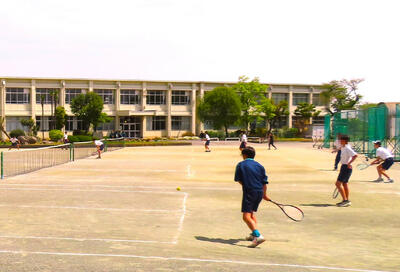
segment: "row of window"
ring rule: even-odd
[[[30,104],[30,96],[29,89],[19,88],[6,88],[6,103],[11,104]],[[36,91],[36,103],[39,104],[43,103],[46,104],[51,104],[54,96],[56,100],[59,89],[37,88]],[[141,103],[141,98],[140,91],[136,90],[120,90],[121,104],[136,105]],[[166,105],[166,92],[164,91],[149,90],[147,93],[147,105]],[[191,91],[172,91],[172,105],[189,105],[191,102],[190,97]],[[101,96],[105,104],[114,104],[115,102],[113,90],[107,89],[96,89],[93,91]],[[70,104],[73,98],[80,94],[84,93],[88,90],[80,89],[66,89],[65,96],[65,103]],[[292,104],[296,106],[304,102],[309,103],[309,94],[305,93],[294,93],[293,96]],[[289,93],[272,93],[272,100],[276,103],[289,100]],[[312,104],[319,106],[323,105],[319,94],[313,94]]]
[[[191,117],[181,116],[171,116],[171,130],[179,130],[186,131],[191,129]],[[150,116],[146,118],[147,120],[147,130],[151,130],[155,131],[160,130],[165,130],[167,121],[166,116]],[[6,117],[6,130],[11,131],[15,129],[20,129],[24,130],[27,127],[23,127],[20,123],[21,119],[26,119],[26,117]],[[82,121],[73,116],[67,116],[65,130],[70,131],[83,129],[83,125]],[[49,131],[50,124],[50,120],[49,116],[44,116],[42,120],[42,116],[36,116],[36,125],[40,128],[39,131]],[[97,128],[98,131],[111,131],[116,130],[114,121],[110,121],[112,122],[100,124]],[[122,116],[120,122],[123,130],[128,130],[132,124],[125,122],[125,120]],[[125,129],[124,125],[128,125]],[[136,125],[136,127],[140,127],[140,125]]]
[[[6,88],[6,104],[30,104],[30,92],[28,88]],[[36,88],[36,104],[51,104],[54,99],[58,101],[59,89],[41,88]],[[141,104],[141,98],[140,91],[136,90],[121,90],[120,92],[121,104],[136,105]],[[166,105],[166,91],[161,91],[149,90],[146,95],[148,105]],[[190,96],[192,91],[172,91],[172,99],[171,103],[174,105],[188,105],[191,103]],[[107,89],[94,89],[94,92],[102,97],[104,104],[115,104],[114,94],[113,90]],[[84,89],[65,89],[65,100],[66,104],[70,104],[75,97],[88,91]]]

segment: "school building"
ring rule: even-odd
[[[48,131],[51,112],[51,93],[54,89],[59,91],[58,105],[65,107],[68,116],[65,130],[71,132],[82,128],[82,122],[72,115],[70,104],[73,98],[80,94],[88,92],[95,92],[103,98],[104,104],[104,112],[113,118],[112,122],[100,125],[97,129],[105,135],[112,131],[123,131],[129,137],[141,138],[150,137],[176,137],[188,132],[198,135],[200,130],[212,128],[207,124],[201,123],[196,117],[196,103],[199,98],[203,97],[205,92],[209,91],[219,86],[232,86],[237,82],[173,81],[127,80],[51,78],[0,77],[0,116],[5,117],[4,125],[8,133],[16,128],[24,129],[20,123],[21,119],[33,118],[40,127],[40,131]],[[268,96],[277,103],[282,100],[288,100],[290,115],[278,125],[292,127],[295,120],[293,112],[298,104],[302,102],[312,103],[323,112],[324,108],[321,102],[319,94],[322,90],[321,85],[295,84],[282,84],[266,83],[269,87]],[[323,124],[323,113],[312,122],[316,124]],[[44,102],[43,115],[42,111],[41,98]]]

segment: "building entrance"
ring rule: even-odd
[[[124,117],[120,117],[120,125],[121,131],[125,133],[126,137],[133,138],[141,138],[142,136],[142,130],[141,132],[142,124],[142,117],[132,116],[122,116]]]

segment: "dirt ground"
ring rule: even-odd
[[[38,271],[208,271],[365,271],[400,271],[400,221],[399,217],[400,197],[400,166],[397,162],[388,173],[395,179],[395,183],[373,183],[377,176],[375,168],[371,167],[362,171],[354,169],[350,184],[351,207],[339,208],[334,205],[341,198],[331,199],[338,172],[332,171],[335,153],[313,149],[311,143],[277,143],[278,150],[267,150],[266,145],[252,144],[257,150],[256,160],[265,166],[270,183],[268,187],[269,196],[279,202],[297,205],[305,212],[305,219],[301,222],[289,221],[275,205],[263,201],[257,214],[260,231],[268,240],[258,248],[250,249],[244,238],[250,232],[240,217],[241,187],[233,181],[235,165],[242,160],[236,143],[211,143],[212,152],[206,153],[200,142],[191,146],[169,147],[146,147],[126,148],[104,154],[100,161],[93,157],[2,180],[0,187],[0,272]]]

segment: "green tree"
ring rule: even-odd
[[[359,109],[367,109],[371,108],[376,107],[379,105],[375,103],[366,103],[361,105],[360,104]]]
[[[57,89],[51,89],[49,95],[50,93],[51,99],[51,109],[50,126],[50,130],[55,129],[56,125],[56,108],[59,101],[59,92],[61,92]]]
[[[355,109],[360,102],[362,96],[357,92],[359,84],[365,80],[361,79],[356,79],[348,80],[344,79],[339,81],[335,80],[323,85],[324,90],[321,94],[322,101],[326,106],[326,111],[332,115],[337,112],[344,110],[350,110]]]
[[[197,110],[199,118],[202,122],[209,121],[211,122],[214,129],[219,129],[224,128],[226,136],[228,136],[228,128],[239,120],[241,113],[241,106],[239,97],[236,93],[232,88],[224,87],[218,87],[209,92],[206,92],[203,99],[201,99],[197,107]]]
[[[55,126],[57,130],[60,130],[65,126],[66,122],[66,112],[64,107],[60,106],[57,106],[55,110]]]
[[[249,124],[255,120],[259,119],[259,115],[260,113],[258,109],[257,110],[257,105],[264,99],[266,95],[266,91],[268,86],[260,83],[257,77],[250,81],[248,77],[244,76],[239,77],[239,82],[232,87],[235,92],[239,94],[241,106],[242,113],[240,119],[242,125],[248,130]]]
[[[272,129],[276,128],[277,124],[281,119],[285,118],[289,115],[288,106],[288,102],[284,100],[281,101],[277,104],[276,105],[272,99],[264,98],[259,105],[257,105],[258,110],[262,113],[262,118],[266,120],[268,127],[268,132],[271,132]]]
[[[82,120],[83,125],[83,129],[87,132],[89,131],[90,125],[93,125],[101,123],[104,121],[104,113],[102,116],[103,105],[103,101],[101,97],[97,94],[93,92],[87,92],[89,93],[77,95],[71,102],[71,111],[78,119]]]
[[[321,112],[316,110],[315,105],[304,102],[299,104],[294,112],[294,114],[297,118],[296,122],[295,123],[296,127],[298,128],[300,133],[304,134],[306,130],[306,126],[310,124],[310,119],[318,116]]]
[[[102,112],[99,119],[97,121],[93,122],[93,127],[94,131],[98,131],[97,130],[98,125],[104,123],[108,123],[112,121],[114,119],[106,114],[107,113]]]
[[[28,135],[32,135],[35,136],[37,135],[38,127],[35,122],[32,118],[28,119],[23,119],[20,121],[21,125],[27,127],[29,132],[28,131]]]

